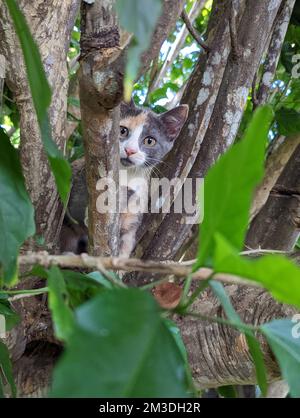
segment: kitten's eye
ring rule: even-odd
[[[144,140],[144,144],[149,147],[153,147],[156,143],[157,142],[154,138],[150,137],[146,137]]]
[[[129,132],[128,128],[124,127],[125,126],[120,126],[120,136],[123,138],[127,137],[129,133]]]

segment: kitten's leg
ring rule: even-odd
[[[119,256],[128,258],[134,249],[136,244],[136,234],[138,227],[140,223],[140,214],[135,214],[127,213],[121,215],[121,230],[120,232],[121,236],[120,251]]]
[[[129,258],[135,246],[136,240],[136,230],[131,230],[126,233],[122,235],[121,240],[120,252],[119,256],[125,258]]]

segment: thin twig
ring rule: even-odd
[[[276,254],[293,255],[293,252],[280,250],[266,249],[259,248],[255,249],[250,249],[252,248],[245,246],[249,249],[248,250],[240,252],[239,255],[243,256],[254,255],[261,256],[259,255],[270,254]],[[181,262],[180,264],[186,266],[191,266],[195,264],[197,260],[198,259],[192,259],[190,260],[186,260]]]
[[[155,261],[135,259],[130,259],[115,257],[94,257],[86,254],[78,255],[50,255],[46,252],[40,252],[38,253],[29,253],[19,256],[19,265],[26,266],[31,266],[38,264],[46,268],[55,265],[64,268],[79,268],[96,269],[105,273],[107,278],[120,286],[120,282],[111,275],[108,270],[118,271],[118,270],[130,272],[135,271],[163,274],[167,276],[172,275],[176,277],[185,278],[190,276],[192,280],[197,280],[201,281],[206,280],[213,274],[213,270],[209,268],[201,268],[191,275],[192,270],[192,266],[184,265],[180,263],[164,261]],[[214,275],[214,279],[225,284],[237,284],[248,285],[254,287],[262,287],[257,283],[229,274],[218,273]]]
[[[158,69],[158,63],[159,61],[157,56],[153,61],[152,64],[149,76],[149,80],[147,94],[145,99],[143,105],[146,105],[149,101],[149,97],[152,91],[153,91],[152,87],[157,75]]]
[[[23,290],[6,290],[2,289],[0,290],[0,294],[8,295],[12,295],[7,299],[10,301],[18,300],[18,299],[30,297],[39,295],[47,293],[49,291],[48,287],[44,287],[42,288]]]
[[[255,255],[272,254],[292,254],[289,252],[279,250],[265,249],[256,249],[250,250],[252,249],[245,251],[244,251],[239,254],[242,255]]]
[[[183,10],[181,16],[181,17],[185,24],[188,30],[191,35],[196,41],[205,51],[205,52],[209,52],[210,50],[210,49],[207,44],[203,41],[197,31],[193,26],[185,10]]]
[[[91,266],[90,263],[90,258],[91,257],[86,254],[82,254],[81,256],[85,261],[85,263],[86,267],[91,268],[96,268],[103,276],[107,278],[107,280],[116,285],[120,287],[127,287],[122,281],[115,278],[104,266],[100,257],[93,257],[93,259],[96,258],[96,265],[94,264],[94,260],[92,260]]]

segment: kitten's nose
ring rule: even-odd
[[[125,148],[125,151],[128,157],[136,153],[136,150],[135,150],[131,148]]]

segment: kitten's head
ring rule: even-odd
[[[130,104],[124,103],[121,104],[120,135],[120,158],[122,167],[145,167],[153,166],[159,163],[172,148],[175,140],[178,136],[187,118],[188,112],[188,105],[181,105],[171,110],[159,115],[146,108],[138,108],[131,102]]]

